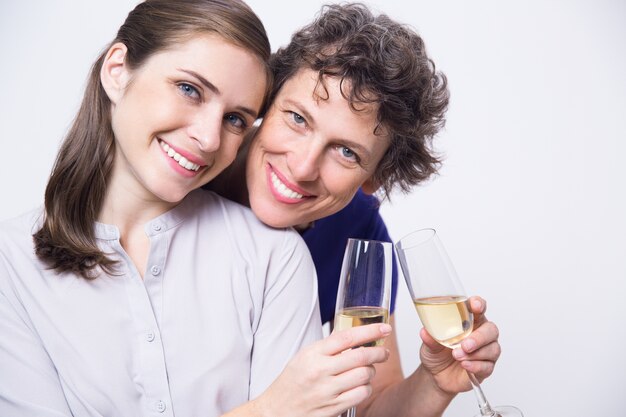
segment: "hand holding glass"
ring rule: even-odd
[[[388,242],[354,239],[349,239],[345,250],[337,296],[334,325],[334,330],[342,330],[358,326],[376,323],[388,323],[390,303],[392,262],[392,244]],[[347,417],[355,417],[355,407],[347,411]],[[373,346],[382,344],[383,340],[378,340],[363,346]]]
[[[399,261],[410,293],[421,321],[427,331],[439,343],[449,348],[456,348],[473,331],[473,316],[468,307],[468,299],[452,263],[434,229],[423,229],[412,233],[401,239],[396,245]],[[467,372],[478,400],[481,416],[502,417],[524,417],[520,410],[512,406],[490,407],[474,374]]]

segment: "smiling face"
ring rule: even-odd
[[[112,103],[112,123],[116,146],[115,159],[108,191],[110,195],[132,195],[144,200],[164,203],[166,207],[176,204],[191,191],[208,182],[233,161],[245,132],[255,120],[263,100],[266,86],[265,69],[259,58],[246,50],[225,41],[217,35],[199,35],[172,48],[153,55],[139,68],[130,71],[123,63],[125,48],[122,44],[113,45],[103,67],[102,83]]]
[[[318,82],[317,73],[307,69],[302,69],[284,84],[267,113],[249,151],[246,173],[251,209],[264,223],[276,227],[285,227],[305,224],[337,212],[347,205],[361,185],[371,188],[369,181],[389,145],[389,137],[374,133],[377,125],[376,106],[369,104],[359,106],[360,111],[355,111],[341,94],[339,79],[325,78],[326,91]]]

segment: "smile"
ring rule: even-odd
[[[159,142],[162,148],[167,154],[171,158],[175,160],[180,166],[188,170],[197,172],[201,166],[190,161],[185,157],[175,151],[166,143],[160,140]]]
[[[292,199],[301,199],[305,196],[287,187],[278,177],[274,172],[270,172],[270,178],[275,190],[284,197]]]

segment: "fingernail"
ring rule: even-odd
[[[460,348],[456,348],[452,350],[452,354],[455,359],[462,359],[464,356],[465,358],[465,352]]]
[[[381,324],[380,328],[380,332],[385,335],[387,335],[391,333],[392,329],[392,327],[388,324]]]
[[[462,342],[462,344],[463,348],[467,351],[469,352],[473,351],[476,345],[476,342],[472,339],[467,339]]]

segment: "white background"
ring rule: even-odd
[[[398,0],[368,4],[418,29],[438,67],[448,75],[452,95],[446,130],[437,138],[438,148],[448,156],[440,176],[407,196],[396,195],[381,210],[395,239],[416,228],[437,227],[469,293],[483,295],[489,302],[489,317],[500,326],[503,354],[492,377],[483,386],[492,403],[512,403],[523,409],[526,416],[625,416],[623,397],[626,392],[626,308],[623,297],[626,290],[626,166],[621,162],[626,156],[626,2],[617,0],[571,1],[434,1]],[[60,141],[78,107],[88,68],[136,2],[128,0],[0,1],[0,134],[3,158],[0,167],[0,219],[7,219],[41,203],[45,184]],[[287,42],[291,32],[310,20],[322,2],[253,0],[249,2],[265,23],[274,48]],[[407,373],[417,366],[419,320],[401,281],[396,317],[404,368]],[[477,410],[471,392],[458,396],[445,415],[467,417]]]

